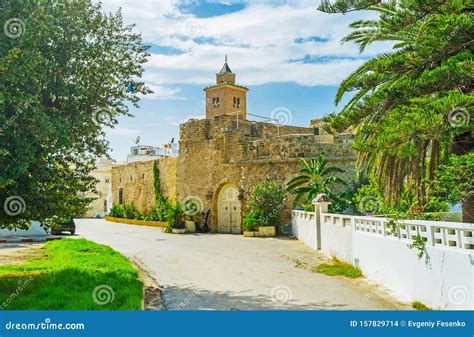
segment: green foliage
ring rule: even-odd
[[[413,193],[418,207],[423,207],[430,199],[430,183],[433,179],[434,173],[440,164],[451,165],[449,158],[452,153],[465,154],[473,148],[473,122],[471,117],[473,108],[472,81],[474,70],[472,55],[474,20],[467,1],[446,1],[428,0],[399,1],[337,0],[321,2],[320,10],[333,13],[364,9],[375,12],[376,19],[355,21],[351,24],[352,32],[344,38],[343,42],[354,42],[359,45],[361,52],[370,44],[380,41],[386,41],[393,44],[393,50],[367,61],[342,82],[336,96],[336,103],[340,103],[346,93],[352,96],[340,113],[329,116],[327,120],[334,131],[342,131],[352,125],[357,131],[354,147],[359,153],[359,170],[366,169],[369,174],[375,176],[383,191],[384,199],[389,203],[400,204],[403,193],[407,190]]]
[[[426,250],[426,241],[421,235],[417,234],[414,238],[413,242],[407,246],[411,249],[417,249],[418,251],[417,255],[418,259],[421,259],[423,256]]]
[[[368,213],[382,215],[389,215],[398,219],[406,219],[435,220],[441,217],[440,212],[445,212],[449,210],[448,204],[444,199],[433,196],[426,199],[428,200],[424,205],[420,205],[413,191],[409,191],[405,186],[398,205],[386,201],[383,192],[383,188],[379,186],[377,179],[371,177],[368,184],[359,187],[354,197],[354,203],[358,211],[364,214]],[[437,214],[427,214],[429,213],[439,213]]]
[[[143,285],[139,277],[138,271],[127,258],[107,246],[98,244],[82,239],[63,239],[46,243],[42,249],[32,249],[33,258],[25,263],[10,265],[0,265],[0,303],[4,303],[14,293],[18,294],[6,309],[10,310],[140,310],[143,298]],[[107,285],[113,290],[113,301],[100,305],[95,303],[92,295],[96,286]],[[22,292],[18,292],[19,283],[23,288]]]
[[[170,204],[167,210],[167,212],[166,219],[168,223],[167,232],[171,232],[173,228],[180,229],[184,228],[183,223],[183,215],[184,211],[182,207],[181,203],[177,202],[176,203],[175,205]]]
[[[345,13],[357,10],[365,10],[369,7],[382,2],[379,0],[337,0],[333,1],[327,0],[322,0],[319,6],[318,5],[318,10],[328,13]]]
[[[123,205],[121,204],[114,204],[111,208],[109,214],[112,217],[120,218],[124,218],[124,214]]]
[[[151,217],[156,221],[167,221],[167,217],[169,210],[171,206],[168,198],[164,197],[161,188],[160,178],[160,174],[158,165],[158,161],[155,161],[153,165],[154,188],[155,194],[155,207],[151,213]]]
[[[125,204],[117,204],[113,205],[109,213],[109,215],[112,217],[130,219],[140,220],[143,219],[143,215],[136,208],[133,203],[129,204],[127,203],[123,203]]]
[[[342,173],[345,171],[337,167],[327,167],[328,162],[324,153],[320,153],[318,160],[312,160],[309,162],[302,158],[299,159],[302,167],[299,171],[302,174],[290,180],[287,184],[286,191],[295,194],[294,205],[296,205],[301,198],[305,197],[306,203],[310,202],[317,194],[324,193],[333,198],[335,197],[330,188],[334,184],[348,185],[343,179],[342,179],[334,175],[334,173]]]
[[[88,174],[94,169],[96,158],[106,156],[108,148],[103,127],[116,125],[118,116],[129,115],[129,106],[138,106],[139,96],[151,92],[140,80],[148,54],[140,35],[133,32],[133,27],[124,25],[121,13],[104,14],[100,5],[87,0],[63,1],[29,1],[5,0],[0,15],[1,25],[11,18],[23,20],[24,28],[15,39],[1,32],[0,41],[0,203],[12,196],[19,196],[24,199],[26,207],[22,213],[15,216],[9,216],[1,207],[0,212],[0,228],[10,225],[17,226],[33,220],[43,221],[51,216],[65,214],[76,216],[83,214],[92,200],[90,192],[94,191],[96,180]],[[132,77],[135,83],[135,92],[127,92],[127,85]]]
[[[411,304],[414,309],[417,310],[421,310],[423,311],[434,310],[424,304],[418,301],[413,301]]]
[[[470,198],[474,192],[474,152],[469,152],[469,153],[461,156],[453,155],[449,157],[449,161],[445,164],[440,166],[436,171],[432,185],[432,193],[437,197],[442,198],[453,204]]]
[[[343,276],[351,278],[357,278],[362,276],[362,273],[360,269],[346,262],[341,261],[334,257],[331,264],[321,264],[315,268],[315,271],[330,276]]]
[[[246,213],[244,217],[243,225],[244,231],[254,231],[258,230],[258,226],[262,223],[262,218],[263,218],[262,214],[256,211],[251,211],[247,213]]]
[[[277,181],[265,180],[256,184],[249,197],[247,203],[249,211],[244,218],[244,228],[247,230],[254,230],[261,226],[278,226],[280,213],[284,206],[285,194],[284,188]]]

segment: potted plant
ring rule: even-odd
[[[171,232],[177,234],[182,234],[186,232],[186,229],[184,228],[183,215],[183,210],[182,205],[178,202],[177,201],[175,205],[169,205],[168,209],[167,210],[167,221],[168,223],[167,232]]]

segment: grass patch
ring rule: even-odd
[[[40,250],[41,254],[33,257],[23,264],[0,266],[0,309],[15,310],[140,310],[143,297],[143,284],[140,279],[138,271],[126,257],[107,246],[98,244],[84,239],[63,239],[48,242]],[[96,300],[106,304],[101,305],[95,302],[93,296],[94,291],[98,286],[102,286],[102,291],[96,291]]]
[[[362,276],[362,273],[360,269],[346,262],[341,261],[336,258],[333,258],[332,264],[322,264],[316,267],[314,271],[330,276],[343,276],[351,278],[357,278]]]
[[[432,310],[431,308],[422,303],[418,301],[413,301],[411,304],[414,309],[419,310]]]

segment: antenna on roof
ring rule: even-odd
[[[225,56],[225,62],[227,62],[227,53]]]

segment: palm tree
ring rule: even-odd
[[[336,173],[342,173],[345,171],[337,167],[327,167],[328,162],[324,153],[320,153],[318,160],[312,160],[309,162],[302,158],[299,159],[302,167],[299,171],[302,174],[290,180],[287,184],[286,191],[296,195],[293,203],[295,206],[301,198],[306,195],[306,200],[312,200],[317,194],[324,193],[329,195],[333,195],[329,187],[331,185],[337,183],[344,185],[348,185],[343,179],[331,174]]]
[[[340,113],[328,117],[332,130],[341,131],[352,125],[357,131],[354,148],[359,152],[358,168],[377,177],[379,186],[383,187],[386,201],[399,205],[405,189],[414,193],[419,203],[424,206],[431,198],[430,184],[439,165],[448,163],[452,155],[465,156],[474,145],[471,117],[473,103],[472,90],[472,50],[474,42],[472,38],[473,16],[467,2],[443,0],[382,1],[378,0],[323,0],[318,9],[328,13],[345,13],[351,11],[368,10],[377,15],[374,19],[355,21],[349,26],[354,30],[342,40],[356,43],[361,51],[374,42],[384,41],[393,45],[392,51],[374,57],[363,64],[342,82],[336,95],[336,104],[341,102],[344,95],[350,93],[351,97]],[[465,201],[466,206],[474,204],[474,196]]]

